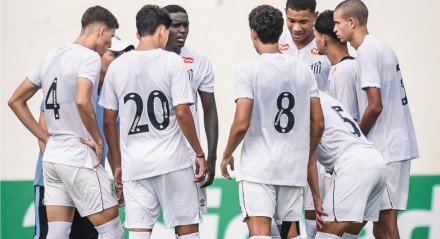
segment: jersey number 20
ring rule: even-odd
[[[292,111],[295,105],[295,100],[293,95],[289,92],[283,92],[278,96],[277,100],[277,104],[278,112],[276,115],[274,122],[274,126],[276,131],[280,133],[286,133],[290,132],[293,128],[295,123],[295,119],[294,115]],[[288,116],[287,117],[287,124],[285,127],[281,126],[281,119],[282,115]],[[288,103],[287,107],[284,108],[282,103],[283,99],[287,99]]]
[[[163,130],[167,128],[170,122],[169,116],[170,114],[169,107],[169,103],[166,97],[163,92],[156,90],[150,93],[147,102],[147,111],[149,119],[154,128],[158,130]],[[144,108],[142,99],[140,95],[133,92],[128,94],[124,98],[124,104],[131,100],[135,102],[136,106],[136,110],[135,117],[129,131],[128,135],[131,135],[140,133],[149,132],[149,124],[139,125],[142,114]],[[163,114],[163,121],[159,122],[156,117],[154,111],[154,102],[157,97],[161,101]]]

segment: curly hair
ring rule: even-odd
[[[269,5],[262,5],[253,9],[249,15],[249,24],[250,28],[256,32],[258,37],[262,43],[267,44],[274,44],[278,43],[279,38],[282,34],[284,21],[281,11]]]

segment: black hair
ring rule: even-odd
[[[368,20],[368,16],[369,14],[368,9],[364,3],[360,0],[346,0],[337,5],[335,11],[339,10],[343,11],[341,16],[346,19],[349,18],[354,18],[358,19],[360,24],[362,25],[366,25]]]
[[[326,10],[320,14],[319,15],[316,19],[314,26],[315,30],[321,34],[324,34],[329,36],[335,40],[339,42],[339,40],[337,36],[333,30],[335,25],[333,17],[333,11],[331,10]]]
[[[154,35],[157,29],[160,25],[164,25],[168,29],[172,21],[171,20],[168,12],[164,9],[156,5],[146,5],[140,9],[136,16],[136,25],[139,36]]]
[[[262,43],[267,44],[273,44],[278,43],[279,38],[281,35],[283,30],[284,20],[281,11],[269,5],[262,5],[253,9],[249,15],[249,24],[250,28],[256,31],[258,37]]]
[[[187,14],[186,10],[182,7],[178,5],[168,5],[163,8],[169,12],[167,13],[183,13]]]
[[[96,22],[99,22],[105,24],[108,28],[113,29],[118,29],[119,25],[117,20],[115,16],[108,10],[98,5],[89,8],[84,12],[81,21],[82,28],[84,28]]]
[[[313,13],[316,11],[316,1],[314,0],[287,0],[286,4],[286,8],[289,8],[293,10],[298,11],[308,10]]]

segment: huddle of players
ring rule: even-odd
[[[415,137],[397,58],[391,48],[367,33],[368,10],[360,0],[347,0],[339,4],[335,11],[315,12],[316,2],[312,0],[288,0],[286,4],[286,29],[283,33],[284,19],[279,10],[267,5],[258,6],[248,15],[252,42],[259,56],[239,67],[235,76],[235,92],[236,112],[221,165],[222,175],[230,179],[227,166],[234,170],[233,152],[243,140],[240,168],[237,176],[243,220],[247,223],[251,238],[299,238],[299,226],[303,199],[305,204],[307,233],[310,238],[356,238],[366,221],[375,221],[374,230],[376,238],[398,238],[397,210],[405,210],[408,188],[410,159],[418,157]],[[214,106],[213,89],[214,79],[209,61],[192,50],[183,46],[188,32],[188,17],[185,11],[175,7],[172,19],[167,11],[154,5],[146,5],[136,15],[136,25],[140,42],[136,50],[125,53],[113,61],[108,69],[100,94],[99,104],[104,108],[104,130],[111,157],[109,161],[115,179],[119,203],[125,200],[126,222],[130,239],[150,238],[153,227],[162,209],[166,227],[174,227],[178,238],[199,238],[198,229],[203,203],[198,184],[207,176],[212,183],[217,137],[217,121],[207,128],[210,158],[208,165],[198,139],[196,97],[199,92],[204,110]],[[98,86],[100,56],[110,45],[110,40],[118,26],[116,18],[106,9],[98,6],[87,9],[83,17],[81,35],[74,43],[60,48],[49,54],[15,92],[9,104],[21,121],[42,142],[45,191],[49,229],[48,238],[68,238],[74,209],[91,221],[102,238],[123,238],[123,233],[117,211],[118,201],[112,196],[108,176],[100,163],[103,141],[97,127],[93,102]],[[31,114],[25,102],[43,87],[47,132],[41,128]],[[169,30],[171,24],[177,25],[175,46],[167,46]],[[349,56],[345,41],[349,43],[359,52],[357,61]],[[117,116],[120,120],[120,130],[116,124]],[[319,229],[314,228],[315,218]],[[177,54],[162,49],[167,48]]]

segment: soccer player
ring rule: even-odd
[[[287,29],[284,30],[280,38],[279,43],[280,51],[293,56],[304,61],[308,65],[315,75],[319,90],[324,91],[326,86],[330,68],[330,63],[326,56],[320,55],[317,50],[313,32],[313,25],[318,14],[316,11],[316,0],[287,0],[285,9],[286,19],[286,25]]]
[[[235,89],[236,111],[230,134],[221,165],[222,175],[230,179],[227,166],[234,170],[234,159],[232,155],[234,151],[240,143],[244,139],[239,170],[237,180],[239,184],[240,202],[243,219],[247,224],[252,239],[261,239],[272,238],[271,221],[275,220],[281,232],[281,238],[300,238],[298,224],[302,211],[302,189],[307,183],[307,171],[309,152],[314,152],[319,142],[323,129],[323,119],[316,82],[313,75],[308,66],[296,58],[280,52],[277,44],[283,28],[283,20],[282,13],[277,9],[267,5],[262,5],[252,10],[249,16],[249,23],[252,42],[259,56],[239,67],[235,76]],[[316,201],[317,209],[321,208],[320,202]],[[316,177],[316,163],[314,171]]]
[[[316,158],[325,168],[327,172],[331,172],[334,178],[330,188],[326,189],[322,207],[329,215],[323,217],[324,223],[316,236],[308,235],[311,238],[319,239],[346,238],[344,239],[358,238],[359,233],[367,221],[378,221],[381,200],[386,182],[387,174],[386,167],[382,157],[378,150],[366,138],[362,133],[357,124],[340,102],[320,91],[321,106],[324,116],[325,126],[325,130],[318,148],[316,151]],[[319,194],[319,192],[314,192],[314,194]]]
[[[44,187],[42,160],[42,155],[40,151],[38,158],[34,181],[35,195],[35,232],[34,239],[45,239],[47,235],[47,227],[48,225],[47,220],[46,207],[43,203]],[[119,37],[115,36],[112,39],[112,45],[108,50],[101,58],[100,82],[98,92],[99,93],[107,70],[110,63],[116,58],[125,52],[132,50],[134,46],[124,42]],[[85,217],[81,217],[76,209],[72,224],[71,230],[69,238],[74,239],[87,239],[98,238],[98,233],[89,220]],[[96,111],[98,127],[101,135],[103,136],[103,108],[96,103]],[[47,130],[44,111],[44,100],[40,107],[39,123],[43,129]],[[102,157],[107,158],[108,148],[104,139],[104,143]]]
[[[397,223],[398,210],[405,210],[408,196],[411,159],[417,158],[419,154],[407,97],[403,82],[400,65],[396,55],[392,48],[380,40],[369,34],[367,27],[368,10],[365,4],[359,0],[346,0],[337,6],[334,13],[335,33],[342,42],[349,42],[356,49],[359,68],[360,86],[363,90],[359,96],[360,129],[381,153],[387,165],[388,175],[388,181],[383,196],[379,221],[374,224],[373,231],[376,238],[399,238]]]
[[[118,215],[117,202],[111,192],[111,186],[107,173],[101,164],[103,142],[98,129],[94,107],[94,98],[98,89],[101,60],[100,56],[106,52],[118,26],[118,22],[111,12],[101,6],[94,6],[86,10],[81,20],[82,29],[80,35],[73,43],[61,47],[48,54],[37,67],[23,82],[14,93],[8,103],[11,108],[20,120],[42,143],[44,182],[45,187],[44,198],[47,212],[48,224],[48,239],[68,238],[75,209],[79,211],[80,215],[88,217],[97,230],[100,238],[123,238],[123,232]],[[37,122],[28,108],[27,101],[37,92],[39,88],[43,88],[45,117],[48,131],[44,130]]]
[[[204,184],[198,183],[199,189],[199,202],[203,212],[207,211],[207,204],[206,187],[212,184],[215,175],[218,135],[218,120],[217,111],[214,93],[214,74],[211,63],[208,58],[191,48],[184,45],[189,31],[189,24],[188,15],[185,9],[177,5],[169,5],[164,7],[170,14],[172,22],[169,28],[169,35],[168,42],[165,49],[174,52],[180,56],[185,64],[187,79],[190,83],[194,99],[194,104],[190,107],[195,123],[198,137],[199,135],[198,97],[199,95],[202,104],[203,110],[205,129],[208,147],[208,155],[207,159],[209,170]],[[195,159],[194,152],[190,146],[190,151]]]
[[[351,57],[348,52],[347,43],[342,43],[337,37],[333,30],[334,28],[333,11],[329,10],[326,10],[319,15],[316,20],[314,26],[315,30],[314,31],[315,38],[319,54],[327,56],[331,63],[331,68],[327,86],[325,92],[339,101],[353,118],[357,121],[359,117],[357,95],[357,66],[355,58]]]
[[[136,15],[137,34],[140,42],[137,48],[113,61],[108,70],[99,102],[105,109],[104,116],[104,126],[107,142],[114,161],[115,180],[120,180],[122,175],[126,217],[125,225],[129,230],[130,239],[151,238],[151,232],[162,210],[166,228],[174,227],[178,238],[199,239],[198,226],[201,219],[196,182],[203,180],[207,172],[207,162],[197,137],[194,122],[189,105],[193,103],[193,98],[182,59],[177,54],[163,50],[168,40],[168,30],[171,20],[167,11],[154,5],[144,5]],[[196,154],[196,177],[192,168],[192,161],[185,139],[189,142]],[[120,144],[115,123],[118,113],[120,118]]]

